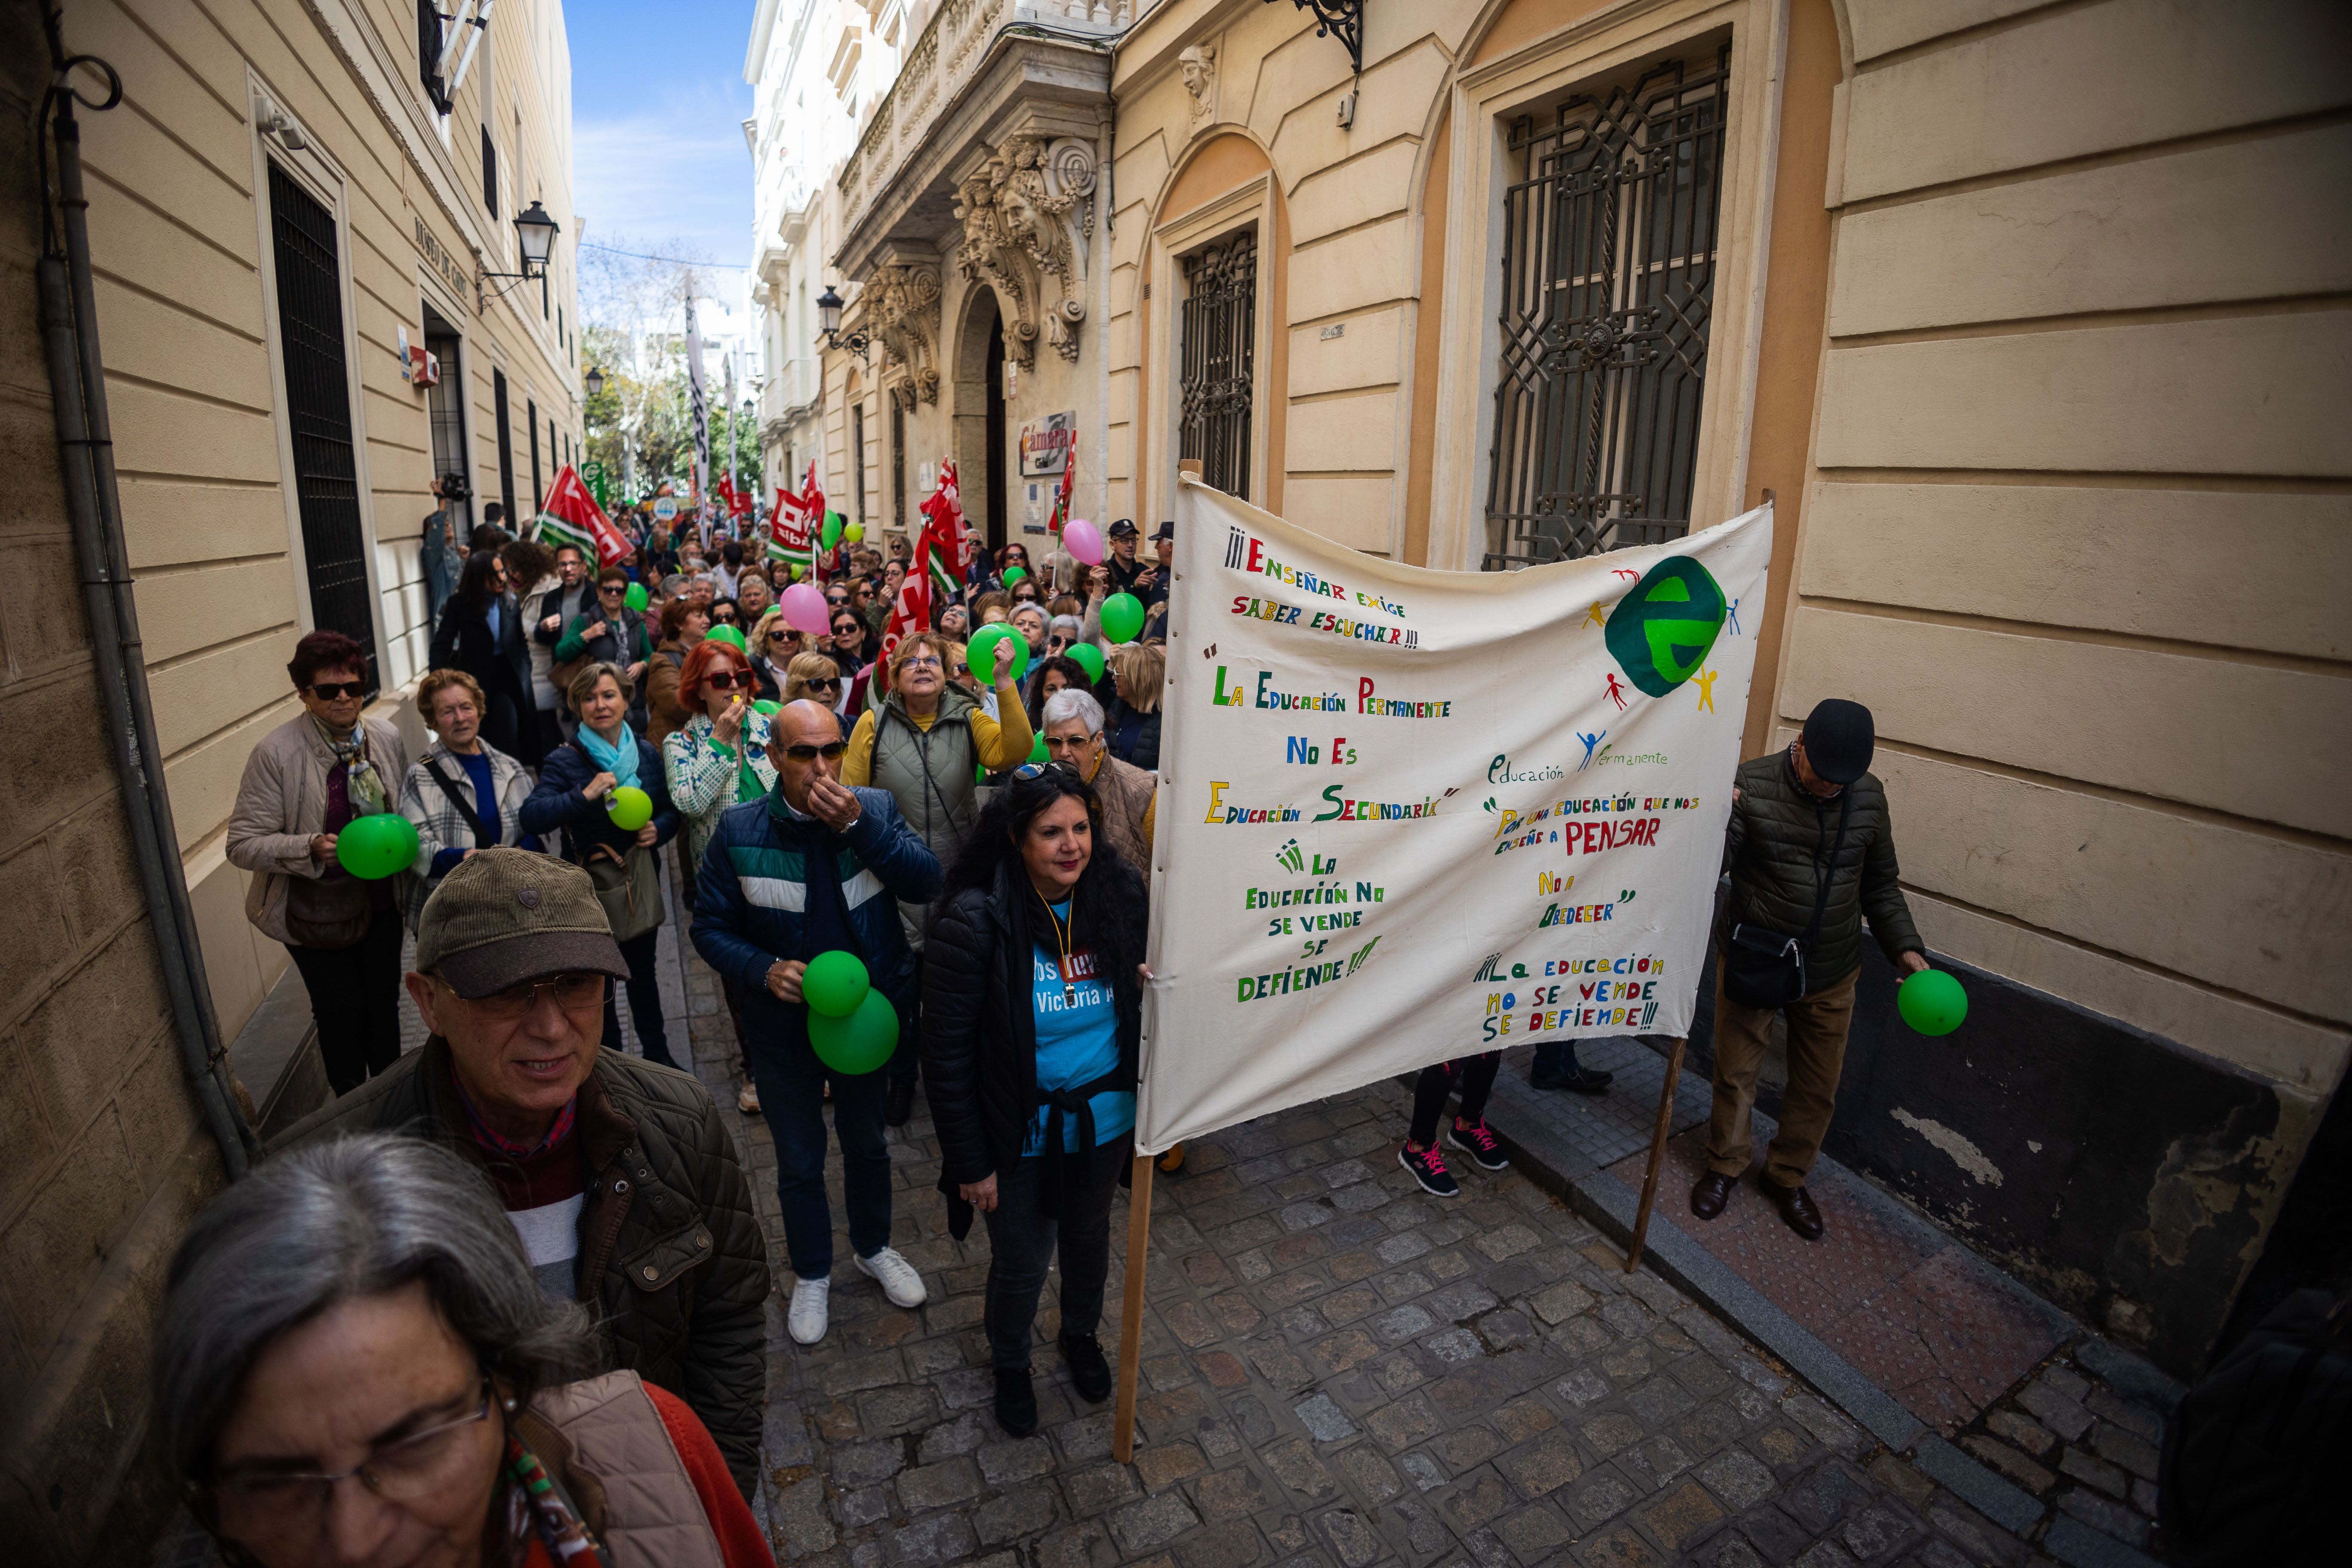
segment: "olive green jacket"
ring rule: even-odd
[[[765,1403],[764,1303],[772,1288],[766,1248],[733,1142],[703,1085],[690,1074],[602,1049],[580,1094],[577,1122],[585,1185],[576,1268],[581,1300],[599,1315],[615,1368],[634,1371],[684,1400],[709,1428],[748,1499],[756,1483]],[[442,1141],[478,1163],[484,1153],[467,1130],[468,1112],[456,1092],[446,1042],[436,1036],[390,1068],[273,1139],[270,1152],[357,1131],[405,1130]]]
[[[1905,951],[1924,951],[1902,891],[1886,796],[1879,780],[1866,772],[1843,792],[1850,796],[1843,844],[1837,845],[1841,799],[1816,799],[1800,784],[1787,752],[1776,752],[1741,764],[1736,776],[1738,792],[1727,826],[1724,868],[1732,880],[1721,930],[1727,935],[1734,923],[1748,923],[1780,934],[1802,937],[1811,921],[1821,886],[1821,869],[1837,846],[1820,934],[1806,956],[1809,989],[1817,991],[1859,968],[1864,917],[1891,963]]]

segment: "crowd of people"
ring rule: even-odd
[[[331,630],[301,637],[287,670],[302,709],[254,749],[228,828],[228,856],[251,873],[248,918],[288,949],[309,993],[332,1102],[277,1139],[259,1175],[216,1202],[182,1245],[155,1367],[161,1434],[206,1524],[257,1563],[309,1561],[298,1543],[328,1528],[507,1542],[509,1560],[562,1562],[636,1510],[700,1500],[698,1561],[767,1562],[744,1502],[756,1483],[766,1376],[762,1312],[772,1275],[732,1131],[668,1032],[656,964],[671,857],[694,947],[719,980],[737,1047],[736,1110],[764,1118],[775,1150],[794,1342],[826,1335],[835,1230],[824,1179],[829,1106],[854,1265],[901,1309],[927,1300],[922,1274],[895,1249],[889,1133],[924,1096],[941,1147],[940,1196],[959,1240],[980,1215],[992,1242],[983,1319],[1002,1429],[1025,1436],[1039,1420],[1029,1365],[1042,1286],[1058,1267],[1060,1354],[1083,1398],[1108,1398],[1114,1374],[1099,1342],[1110,1212],[1134,1128],[1174,528],[1113,523],[1101,565],[1012,542],[968,562],[961,588],[881,647],[908,555],[845,542],[824,561],[825,633],[788,624],[776,575],[728,531],[626,512],[633,558],[607,566],[485,523],[459,541],[446,503],[426,537],[434,653],[413,702],[431,742],[413,762],[399,726],[363,710],[373,676],[362,646]],[[1790,1101],[1765,1186],[1801,1234],[1822,1234],[1802,1188],[1832,1100],[1864,910],[1897,963],[1917,967],[1869,761],[1868,719],[1824,709],[1787,758],[1744,768],[1727,858],[1737,910],[1782,924],[1810,911],[1806,943],[1842,973],[1790,1003]],[[1483,1114],[1501,1058],[1489,1052],[1424,1071],[1398,1161],[1432,1194],[1459,1194],[1444,1150],[1487,1172],[1509,1163]],[[1718,996],[1717,1123],[1693,1213],[1711,1219],[1728,1199],[1770,1008]],[[828,1067],[803,985],[820,958],[854,954],[897,1035],[872,1071]],[[357,820],[394,812],[415,829],[408,869],[372,879],[344,868],[337,846]],[[1536,1087],[1604,1093],[1611,1079],[1552,1044],[1535,1061]],[[1102,611],[1114,592],[1148,606],[1140,637],[1107,645]],[[429,1037],[403,1055],[397,1001],[404,989]]]

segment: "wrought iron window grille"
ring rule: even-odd
[[[1727,41],[1701,69],[1676,60],[1649,69],[1631,87],[1570,97],[1546,121],[1526,117],[1513,123],[1507,146],[1524,172],[1504,190],[1503,296],[1483,569],[1507,569],[1681,537],[1689,527],[1717,258],[1729,55]]]
[[[1187,292],[1180,309],[1180,458],[1202,460],[1203,481],[1229,494],[1246,497],[1249,483],[1251,427],[1254,405],[1256,264],[1256,232],[1250,228],[1183,258]]]

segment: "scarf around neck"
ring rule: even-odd
[[[338,736],[312,713],[311,719],[315,731],[334,754],[337,765],[345,768],[348,796],[354,816],[381,814],[390,810],[385,784],[367,754],[367,741],[363,720],[347,736]]]
[[[576,732],[579,744],[599,769],[613,774],[618,785],[635,785],[638,779],[639,752],[636,735],[624,720],[620,726],[618,742],[607,743],[586,723],[582,723]]]

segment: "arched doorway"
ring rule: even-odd
[[[1004,395],[1005,344],[1001,315],[992,289],[983,285],[971,289],[956,342],[953,420],[954,450],[963,506],[975,538],[992,552],[1010,538],[1007,497],[1007,419]]]

